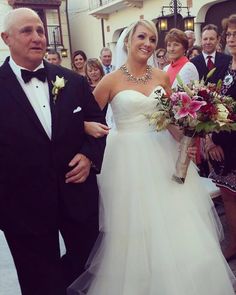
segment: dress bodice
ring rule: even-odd
[[[149,96],[147,96],[140,92],[135,90],[123,90],[117,93],[113,98],[111,102],[111,105],[115,123],[118,131],[137,132],[153,131],[155,126],[150,125],[149,121],[146,115],[154,112],[155,106],[157,102],[155,98],[155,88]]]

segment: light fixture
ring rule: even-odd
[[[158,24],[158,29],[161,31],[167,31],[168,29],[168,19],[172,16],[174,16],[174,27],[178,29],[178,22],[179,22],[180,27],[181,27],[183,23],[185,31],[186,30],[194,30],[194,17],[190,15],[189,7],[187,6],[182,6],[182,4],[180,0],[171,0],[169,5],[165,6],[162,6],[161,15],[161,16],[157,18]],[[183,18],[182,18],[181,14],[180,14],[182,9],[187,9],[187,16]],[[168,9],[170,10],[170,14],[168,15],[164,15],[164,9]],[[181,21],[178,21],[178,14],[181,18]]]
[[[62,48],[61,51],[61,56],[64,58],[68,57],[68,50],[66,48]]]
[[[184,30],[190,30],[194,31],[194,16],[191,16],[188,10],[188,14],[187,16],[183,18],[184,24]]]
[[[157,19],[158,23],[158,27],[159,31],[164,32],[162,31],[167,31],[168,29],[168,21],[166,15],[165,17],[162,10],[162,16],[158,17]]]

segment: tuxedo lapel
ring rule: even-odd
[[[48,62],[44,62],[44,65],[46,69],[48,83],[49,89],[50,100],[50,104],[52,120],[52,140],[53,140],[61,134],[62,134],[64,129],[68,122],[67,109],[68,104],[64,103],[66,98],[63,93],[65,89],[61,89],[58,94],[56,100],[57,101],[54,101],[52,91],[53,87],[53,83],[56,79],[56,76],[59,76],[60,78],[64,77],[63,72],[63,68],[58,67],[50,64]],[[67,87],[66,84],[65,87]]]
[[[45,65],[49,90],[50,106],[51,113],[52,127],[52,140],[54,140],[55,139],[57,126],[58,117],[56,105],[53,100],[53,92],[52,94],[53,86],[53,81],[55,81],[56,77],[56,73],[52,67],[49,66],[51,65],[45,62],[44,63],[44,67]]]
[[[49,139],[47,134],[44,129],[33,108],[30,103],[26,95],[17,79],[15,75],[11,69],[8,62],[9,60],[10,59],[6,59],[5,63],[3,65],[0,70],[0,79],[4,79],[4,84],[8,90],[12,97],[19,105],[28,117],[31,119],[35,126],[41,133]]]

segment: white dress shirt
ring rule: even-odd
[[[211,56],[211,60],[213,63],[214,65],[215,63],[215,61],[216,51],[214,52],[210,54],[209,54],[202,52],[206,65],[207,65],[208,61],[208,56]]]
[[[50,99],[49,90],[47,81],[43,82],[37,79],[38,78],[33,78],[27,83],[24,82],[21,75],[21,69],[29,70],[17,65],[10,56],[9,64],[26,95],[34,110],[38,118],[46,132],[49,138],[51,139],[52,128],[51,125],[51,120]],[[44,67],[43,62],[35,69],[35,71],[39,69]]]

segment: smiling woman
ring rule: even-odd
[[[94,93],[96,99],[102,109],[110,102],[115,120],[116,129],[109,132],[101,173],[98,177],[100,193],[100,236],[94,247],[87,265],[88,269],[69,287],[68,295],[76,294],[85,295],[102,295],[106,294],[119,295],[188,295],[192,294],[211,295],[234,294],[230,279],[231,272],[222,256],[217,233],[220,228],[211,199],[206,190],[202,187],[200,178],[194,166],[190,165],[186,179],[185,184],[181,186],[170,179],[175,166],[179,146],[168,130],[157,132],[155,127],[150,122],[147,115],[153,113],[157,106],[159,93],[170,93],[169,79],[165,72],[148,66],[148,60],[156,48],[157,34],[155,24],[147,20],[140,20],[128,27],[123,46],[128,50],[128,56],[123,66],[103,78],[95,88]]]

